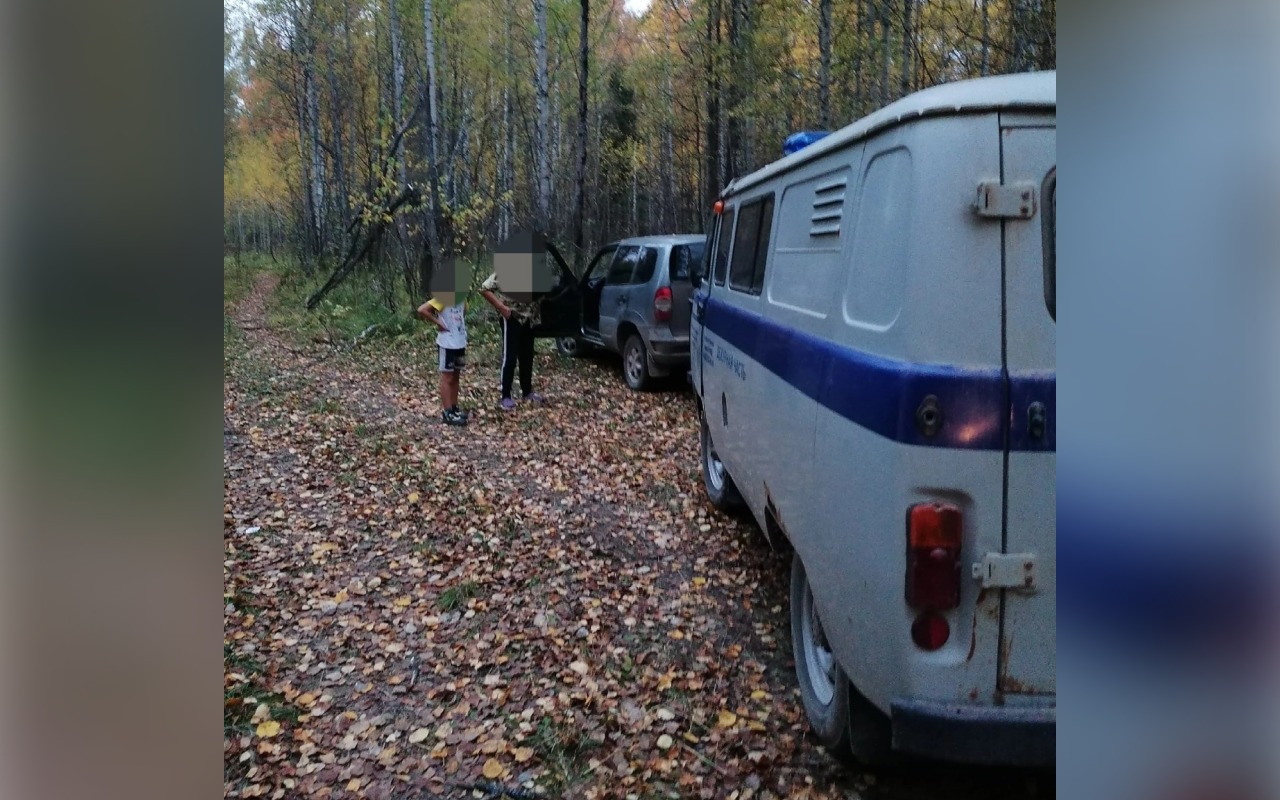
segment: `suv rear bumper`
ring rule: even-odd
[[[649,355],[655,364],[665,367],[674,367],[688,364],[690,360],[689,339],[672,339],[652,338],[648,343]]]
[[[1056,708],[1003,706],[993,707],[950,704],[913,700],[896,700],[891,703],[893,748],[907,753],[954,762],[993,765],[1022,766],[1053,766],[1056,758]]]

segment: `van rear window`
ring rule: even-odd
[[[1046,177],[1042,191],[1042,220],[1044,267],[1044,290],[1046,305],[1051,316],[1056,322],[1056,166]]]

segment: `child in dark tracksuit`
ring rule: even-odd
[[[519,367],[519,377],[522,399],[539,405],[544,399],[532,390],[532,365],[535,339],[532,331],[540,319],[539,301],[525,302],[512,302],[498,296],[494,290],[499,289],[496,275],[492,275],[482,285],[481,294],[500,314],[502,332],[501,393],[500,406],[505,410],[512,410],[517,406],[511,395],[517,366]]]

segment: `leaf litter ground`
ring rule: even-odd
[[[431,798],[511,795],[575,798],[1051,797],[1052,781],[1010,772],[921,766],[884,774],[839,768],[811,739],[795,687],[787,624],[786,561],[770,554],[753,522],[721,516],[708,506],[700,482],[694,399],[677,381],[662,391],[635,394],[625,388],[612,359],[561,359],[540,341],[535,366],[536,387],[550,402],[508,413],[497,410],[497,326],[473,323],[461,404],[474,411],[468,428],[446,428],[439,419],[432,334],[372,340],[344,353],[271,328],[267,321],[275,280],[262,274],[226,326],[224,409],[224,795],[230,797]]]

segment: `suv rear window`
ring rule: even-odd
[[[671,282],[682,281],[689,281],[693,266],[701,261],[705,248],[705,243],[700,242],[690,245],[678,245],[673,247],[671,252],[669,274]]]

